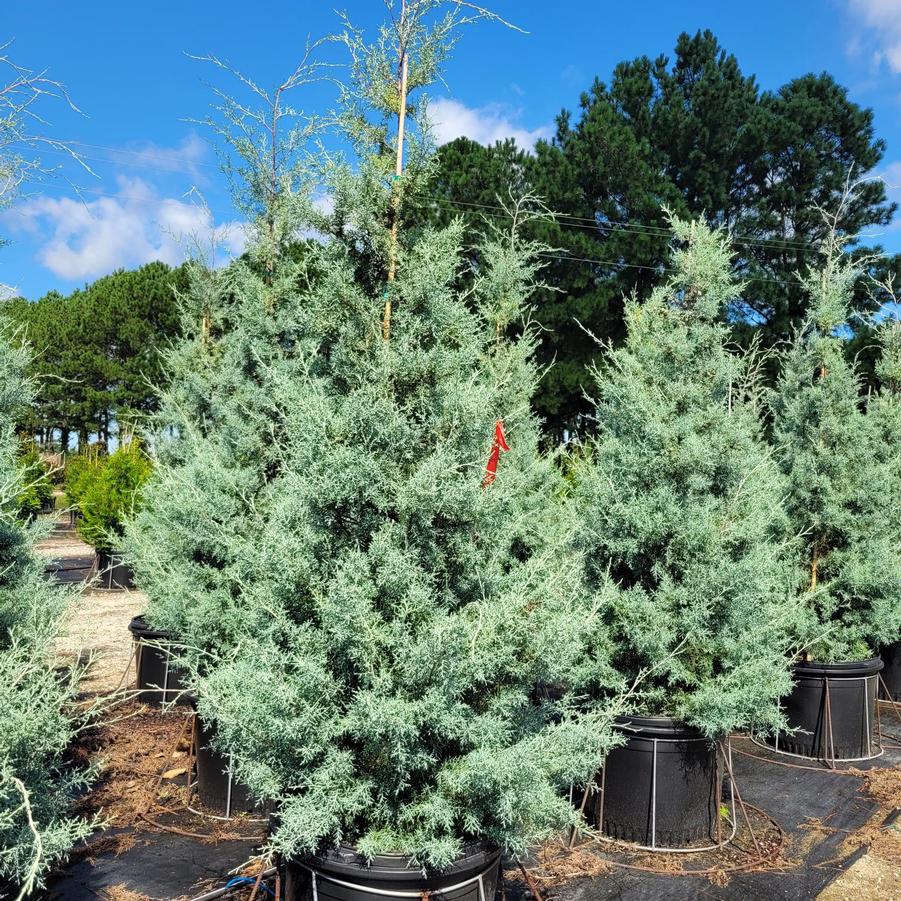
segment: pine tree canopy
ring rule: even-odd
[[[780,380],[773,394],[774,438],[777,457],[788,482],[787,505],[792,531],[803,536],[804,596],[816,618],[809,640],[809,656],[829,662],[866,659],[876,654],[879,644],[897,640],[901,631],[901,557],[898,553],[898,497],[901,475],[897,399],[892,388],[893,373],[898,374],[896,335],[890,324],[885,326],[885,349],[879,369],[886,381],[882,393],[867,406],[861,399],[859,373],[843,352],[842,329],[847,324],[852,287],[859,276],[859,268],[841,257],[842,243],[833,235],[826,244],[826,265],[808,274],[803,283],[811,298],[811,317],[784,356]]]
[[[462,137],[438,150],[436,182],[420,202],[421,214],[436,223],[461,214],[470,222],[503,216],[497,198],[507,196],[510,186],[522,186],[542,197],[558,217],[536,225],[534,236],[556,249],[545,276],[555,290],[539,291],[534,298],[536,320],[543,326],[538,359],[546,368],[534,403],[552,440],[590,427],[590,371],[600,352],[583,327],[607,342],[625,339],[624,297],[648,298],[668,257],[669,230],[660,206],[665,205],[683,218],[698,218],[730,230],[735,251],[730,265],[741,284],[723,313],[744,345],[756,334],[767,348],[788,339],[806,317],[808,299],[794,275],[821,262],[817,249],[826,232],[818,208],[830,207],[843,192],[850,171],[858,179],[878,168],[886,149],[875,133],[873,112],[856,104],[829,73],[800,75],[773,91],[764,91],[709,31],[678,35],[673,54],[622,61],[608,78],[596,78],[580,96],[575,111],[561,111],[553,140],[538,142],[533,156],[509,142],[483,148]],[[869,178],[842,214],[841,227],[847,234],[890,222],[895,209],[880,178]],[[898,271],[901,258],[871,258],[869,269]],[[853,299],[856,307],[870,307],[868,292],[859,288]]]
[[[573,511],[578,521],[577,541],[586,563],[586,591],[607,594],[613,583],[617,593],[605,610],[604,630],[613,649],[613,664],[630,679],[645,671],[643,713],[681,718],[714,738],[741,727],[771,728],[778,724],[777,699],[790,688],[787,666],[789,635],[800,609],[791,603],[793,575],[782,506],[783,480],[762,438],[756,407],[751,359],[729,352],[721,310],[734,296],[727,238],[720,232],[675,218],[671,221],[678,247],[672,255],[673,276],[642,304],[633,298],[626,302],[627,338],[596,371],[595,408],[597,435],[578,467]]]
[[[153,262],[132,271],[120,270],[66,296],[53,291],[34,301],[18,298],[4,305],[4,312],[16,329],[16,335],[31,348],[29,372],[36,385],[35,404],[22,410],[21,427],[30,434],[39,434],[49,443],[58,431],[62,448],[68,447],[70,436],[78,436],[81,447],[87,445],[89,435],[96,432],[104,442],[109,436],[111,420],[117,422],[122,430],[155,409],[157,395],[152,386],[162,381],[161,351],[175,334],[178,323],[177,289],[184,290],[184,268],[173,269],[161,262]]]
[[[460,277],[471,262],[459,219],[437,228],[409,228],[405,197],[427,183],[432,167],[426,103],[401,101],[392,74],[407,48],[408,91],[431,80],[456,26],[467,20],[467,7],[420,0],[369,47],[349,23],[340,39],[351,55],[351,80],[341,96],[339,134],[356,155],[263,153],[254,142],[232,144],[248,168],[246,208],[256,210],[247,257],[215,275],[195,267],[186,308],[193,321],[168,361],[172,371],[155,438],[157,467],[129,536],[137,576],[150,597],[149,620],[176,635],[198,690],[200,711],[257,795],[279,801],[279,825],[271,846],[291,856],[349,841],[367,855],[390,851],[412,854],[423,867],[444,867],[474,838],[518,850],[577,816],[563,789],[592,777],[613,739],[609,717],[622,706],[621,680],[609,667],[603,650],[584,643],[597,634],[599,610],[578,589],[576,552],[566,548],[557,469],[538,453],[538,427],[529,405],[539,375],[532,359],[536,338],[524,310],[539,277],[538,245],[520,238],[520,229],[536,212],[528,198],[510,206],[511,229],[484,235],[465,289]],[[403,102],[409,140],[400,178],[392,122]],[[509,444],[489,485],[485,467],[500,420]],[[284,253],[290,239],[314,228],[321,234],[297,254]],[[554,700],[535,701],[535,685],[558,685]],[[604,689],[587,705],[578,692],[587,682]],[[257,168],[276,158],[277,177],[261,177]],[[242,122],[237,106],[225,104],[226,122]],[[312,70],[300,68],[293,77],[301,84]]]

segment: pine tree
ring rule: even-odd
[[[736,291],[730,278],[726,235],[674,218],[671,222],[678,248],[672,257],[673,275],[642,305],[633,298],[626,303],[627,338],[596,373],[596,437],[578,468],[574,510],[580,521],[577,539],[585,557],[587,591],[605,593],[614,582],[618,593],[605,611],[604,627],[613,648],[613,663],[631,678],[648,669],[643,713],[681,718],[713,738],[750,725],[764,728],[776,726],[778,698],[788,689],[788,629],[796,615],[790,603],[792,571],[784,543],[783,481],[760,434],[750,359],[729,352],[721,313]]]
[[[405,4],[395,25],[382,28],[373,47],[347,21],[341,39],[351,54],[351,82],[341,92],[340,133],[357,153],[353,162],[333,152],[292,166],[275,146],[283,177],[264,177],[271,148],[239,140],[253,221],[248,258],[191,290],[197,325],[170,360],[176,371],[163,405],[177,439],[160,448],[158,466],[130,535],[137,577],[150,596],[149,620],[175,634],[198,689],[200,714],[216,726],[220,748],[235,755],[240,777],[260,796],[279,800],[279,825],[271,847],[293,856],[349,840],[368,856],[387,850],[411,854],[426,868],[447,865],[475,837],[515,849],[576,817],[562,789],[592,777],[612,739],[606,703],[580,710],[574,687],[592,681],[615,695],[620,680],[608,670],[602,649],[586,652],[599,611],[582,601],[555,496],[560,478],[551,462],[541,458],[530,399],[539,375],[531,359],[536,339],[524,306],[539,277],[538,246],[518,238],[523,221],[535,214],[528,199],[512,205],[510,231],[486,236],[468,290],[459,286],[466,256],[459,219],[437,229],[408,228],[407,200],[429,183],[432,151],[424,102],[410,103],[408,93],[432,81],[458,26],[482,14],[462,6],[422,0]],[[324,235],[297,258],[284,252],[290,238],[314,228]],[[536,684],[562,685],[560,700],[534,701]],[[241,126],[247,108],[226,104],[226,118]],[[324,190],[332,212],[323,215],[314,201]]]
[[[806,275],[803,283],[811,299],[811,316],[784,357],[781,377],[773,395],[774,439],[777,457],[788,482],[787,505],[792,531],[803,536],[803,561],[806,572],[803,596],[816,620],[808,643],[811,659],[827,662],[867,659],[875,655],[879,643],[897,640],[901,617],[901,564],[897,542],[898,440],[896,399],[890,391],[891,372],[897,363],[892,345],[882,360],[888,386],[869,410],[861,397],[859,373],[844,352],[842,331],[848,321],[850,296],[860,269],[841,257],[842,243],[833,231],[824,248],[825,266]]]

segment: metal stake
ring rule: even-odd
[[[734,798],[738,803],[744,817],[759,857],[764,855],[758,841],[742,798],[735,778],[731,763],[731,759],[727,757],[724,751],[724,761],[728,769]],[[728,752],[731,754],[731,744]]]

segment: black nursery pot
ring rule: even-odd
[[[213,730],[208,727],[196,713],[195,703],[194,730],[194,789],[202,807],[200,813],[226,819],[242,814],[255,814],[259,816],[267,810],[269,805],[257,802],[246,787],[235,778],[231,761],[212,748]]]
[[[792,734],[778,734],[767,741],[778,751],[818,760],[860,760],[876,756],[879,752],[875,730],[875,706],[878,675],[883,667],[882,659],[878,657],[869,660],[841,663],[800,662],[793,666],[794,688],[782,702],[788,725],[796,731]]]
[[[114,551],[96,550],[96,555],[98,587],[108,590],[123,590],[135,588],[134,576],[131,569],[124,561],[124,555]]]
[[[878,697],[882,700],[890,700],[901,703],[901,640],[882,648],[880,655],[885,667],[882,671],[882,683],[879,687]]]
[[[180,694],[185,688],[180,673],[167,649],[163,645],[171,639],[170,633],[151,629],[142,616],[137,616],[130,622],[129,627],[135,642],[135,656],[136,662],[138,698],[141,702],[154,705],[176,702],[185,703],[185,696]]]
[[[602,789],[595,801],[594,816],[600,830],[608,837],[650,848],[677,849],[717,842],[717,755],[715,746],[699,731],[670,717],[618,717],[614,725],[629,737],[627,742],[608,753],[602,773]]]
[[[388,854],[377,856],[368,864],[353,847],[343,845],[335,850],[300,861],[288,861],[285,865],[285,901],[372,901],[380,896],[407,897],[429,897],[425,893],[440,893],[442,901],[493,901],[499,880],[500,850],[485,843],[477,843],[467,847],[458,859],[446,869],[424,875],[422,871],[408,856]]]

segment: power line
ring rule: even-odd
[[[654,236],[669,236],[673,233],[666,227],[640,223],[629,220],[601,220],[553,212],[550,215],[558,224],[583,228],[594,231],[606,229],[610,231],[615,229],[644,231]],[[792,248],[816,251],[816,246],[802,242],[776,238],[770,239],[747,235],[733,234],[729,237],[733,244],[744,246],[757,246],[770,250],[786,248]],[[503,206],[484,204],[444,198],[434,198],[451,205],[508,212]],[[559,220],[573,220],[565,223]],[[575,223],[592,223],[578,225]]]
[[[567,255],[542,254],[547,257],[555,259],[594,263],[600,265],[608,265],[658,271],[676,271],[665,266],[647,265],[628,263],[612,260],[607,260]],[[754,276],[747,276],[744,281],[769,282],[786,286],[795,286],[797,282]],[[501,210],[507,212],[503,207],[480,204],[465,204],[469,206],[474,206],[488,209]],[[505,221],[509,219],[509,215],[502,215],[486,213],[485,215],[500,221]],[[883,259],[893,259],[895,255],[886,253],[872,254],[873,257]],[[671,236],[673,231],[661,229],[666,236]],[[451,205],[456,205],[456,201],[445,200]],[[816,249],[812,246],[808,246],[811,250]],[[564,226],[568,223],[559,223]]]
[[[672,232],[664,226],[642,223],[631,220],[601,220],[551,211],[551,216],[559,225],[591,231],[618,230],[643,232],[653,237],[668,237]],[[767,250],[792,249],[816,252],[818,248],[805,242],[779,238],[765,238],[760,236],[737,233],[730,236],[731,243],[736,246],[747,247],[756,247]],[[137,167],[162,173],[170,173],[178,170],[155,165],[147,159],[148,151],[136,151],[75,141],[71,143],[75,146],[81,146],[117,154],[129,155],[137,158],[132,164]],[[448,199],[436,196],[428,199],[460,207],[507,213],[503,206]],[[182,168],[189,169],[194,166],[218,169],[219,163],[195,161],[172,155],[160,154],[150,151],[158,159],[165,159],[182,164]],[[114,162],[108,158],[79,154],[82,159],[94,162]],[[71,155],[62,151],[48,150],[44,152],[67,157]],[[79,193],[104,193],[96,190],[83,189]],[[881,254],[888,259],[892,254]],[[112,194],[105,196],[124,196]]]

